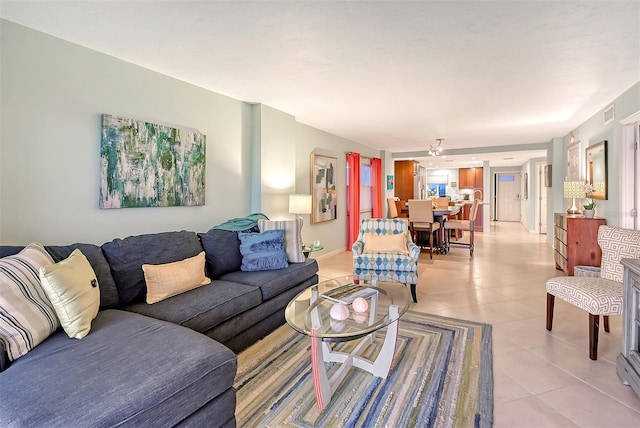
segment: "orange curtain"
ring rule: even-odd
[[[347,183],[347,250],[350,250],[353,244],[357,239],[359,233],[360,223],[360,153],[351,152],[346,155],[348,172]]]
[[[372,218],[384,218],[383,214],[382,181],[382,162],[380,158],[371,158],[372,186]]]

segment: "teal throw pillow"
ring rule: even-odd
[[[241,232],[237,234],[240,241],[240,251],[242,258],[241,271],[260,271],[282,269],[288,267],[288,262],[287,255],[285,251],[285,241],[284,237],[285,231],[282,229],[263,231],[262,233],[247,233]]]

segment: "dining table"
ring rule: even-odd
[[[459,214],[462,208],[463,204],[456,204],[445,207],[434,207],[433,212],[434,220],[438,221],[440,225],[439,233],[438,252],[444,254],[446,254],[448,246],[446,240],[446,236],[444,230],[444,224],[449,216],[453,216]],[[402,210],[408,218],[408,202],[405,202],[405,209]]]
[[[434,220],[438,221],[440,225],[439,234],[439,245],[438,249],[440,253],[446,254],[448,246],[446,240],[446,236],[444,230],[444,224],[448,217],[459,214],[461,210],[461,205],[450,205],[447,207],[437,207],[433,209]]]

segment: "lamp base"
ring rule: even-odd
[[[582,211],[580,210],[576,207],[575,198],[572,198],[572,205],[567,211],[568,214],[576,215],[577,214],[582,214]]]

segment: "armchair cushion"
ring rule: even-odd
[[[382,235],[377,235],[370,233],[366,233],[364,236],[364,253],[396,253],[409,254],[407,247],[407,237],[408,233],[406,231],[398,234]]]

